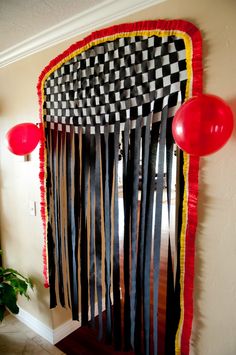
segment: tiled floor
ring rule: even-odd
[[[14,317],[12,315],[8,315],[3,321],[0,325],[0,355],[13,355],[18,354],[25,355],[29,355],[33,354],[38,355],[45,355],[49,354],[56,355],[60,355],[65,354],[57,348],[41,337],[29,328]]]

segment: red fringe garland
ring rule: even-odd
[[[198,157],[190,157],[189,165],[188,178],[188,184],[187,221],[187,225],[185,239],[185,257],[184,282],[182,286],[184,290],[184,308],[183,312],[184,316],[183,323],[181,338],[181,355],[187,355],[189,354],[191,331],[192,331],[193,311],[193,299],[194,277],[195,246],[195,238],[197,222],[197,209],[198,187],[198,181],[199,159]]]
[[[44,267],[43,271],[45,282],[45,287],[49,287],[48,272],[47,243],[47,222],[46,199],[46,173],[45,150],[45,142],[43,116],[43,85],[45,80],[54,67],[58,66],[69,55],[93,41],[120,33],[124,33],[154,30],[168,31],[174,35],[178,35],[177,32],[183,32],[188,34],[192,41],[193,53],[192,63],[193,79],[193,86],[192,93],[194,96],[202,93],[202,48],[201,35],[199,31],[193,24],[183,20],[159,20],[155,21],[147,21],[117,25],[94,32],[82,40],[77,42],[55,58],[44,68],[39,77],[37,88],[39,100],[41,126],[43,136],[40,147],[40,175],[39,173],[41,196],[41,214],[44,231],[44,236],[43,259]],[[198,178],[199,159],[195,157],[190,157],[188,177],[188,206],[185,250],[186,250],[185,260],[184,297],[184,318],[181,339],[181,354],[189,354],[189,341],[191,334],[193,315],[193,293],[194,271],[195,233],[196,233],[197,219]]]
[[[195,237],[198,219],[198,213],[197,209],[198,199],[198,183],[199,161],[199,157],[191,156],[189,158],[188,183],[187,218],[187,222],[185,240],[185,259],[184,282],[184,304],[184,308],[183,312],[184,316],[181,338],[181,355],[188,355],[190,350],[190,340],[192,328],[193,316],[193,299],[194,277],[195,247]],[[197,96],[202,93],[202,41],[200,31],[196,31],[192,36],[192,49],[193,53],[192,64],[193,79],[192,90],[192,95]]]
[[[37,87],[39,100],[39,113],[41,121],[39,128],[41,129],[41,136],[39,152],[39,158],[40,164],[39,169],[40,191],[40,195],[41,199],[40,204],[40,210],[43,227],[43,249],[42,253],[43,259],[43,267],[44,285],[45,289],[49,287],[48,271],[48,267],[47,244],[47,224],[46,201],[46,175],[45,152],[45,135],[43,123],[42,95],[41,89],[39,82]]]

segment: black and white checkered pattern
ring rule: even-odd
[[[44,89],[45,96],[44,109],[45,114],[44,119],[48,122],[60,123],[68,125],[83,126],[87,125],[94,126],[98,124],[102,126],[106,123],[113,125],[115,121],[124,122],[128,119],[134,120],[139,116],[145,117],[151,112],[161,112],[163,107],[163,100],[166,95],[170,97],[169,107],[176,107],[181,100],[180,96],[184,97],[187,78],[185,45],[183,40],[173,36],[161,37],[155,36],[130,37],[120,38],[113,41],[103,43],[95,46],[68,61],[52,73],[46,81]]]

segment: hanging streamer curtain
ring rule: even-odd
[[[44,252],[44,268],[45,284],[50,286],[50,308],[59,304],[72,309],[72,319],[81,321],[82,325],[95,324],[95,317],[98,313],[99,339],[103,336],[103,322],[102,311],[106,312],[105,335],[108,342],[113,342],[116,349],[133,349],[139,354],[142,348],[145,354],[158,351],[158,295],[163,191],[165,173],[167,177],[167,191],[168,209],[170,214],[171,175],[173,156],[173,140],[171,132],[172,119],[177,109],[186,98],[201,91],[201,44],[199,32],[194,26],[183,21],[148,21],[139,23],[116,26],[96,32],[71,47],[47,66],[40,76],[38,87],[44,141],[40,150],[41,170],[40,174],[42,200],[41,209],[44,226],[45,247]],[[192,317],[192,289],[186,291],[186,277],[191,288],[193,284],[194,239],[196,224],[197,177],[198,163],[196,158],[185,157],[185,186],[181,213],[182,229],[179,238],[179,258],[175,300],[179,325],[177,330],[175,349],[176,353],[188,354]],[[169,282],[173,284],[173,271],[169,252]],[[189,273],[185,269],[187,256],[191,263]],[[119,176],[120,160],[122,164],[122,177]],[[124,298],[121,303],[121,288]],[[187,238],[191,239],[189,247]],[[122,189],[119,182],[122,178]]]

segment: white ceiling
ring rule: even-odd
[[[106,26],[110,23],[135,12],[140,11],[146,8],[160,3],[167,0],[0,0],[0,68],[1,68],[23,58],[68,39],[84,33],[93,31],[99,27]]]
[[[18,44],[23,41],[68,19],[90,9],[95,6],[108,1],[100,0],[0,0],[0,52],[4,51],[9,48]]]

